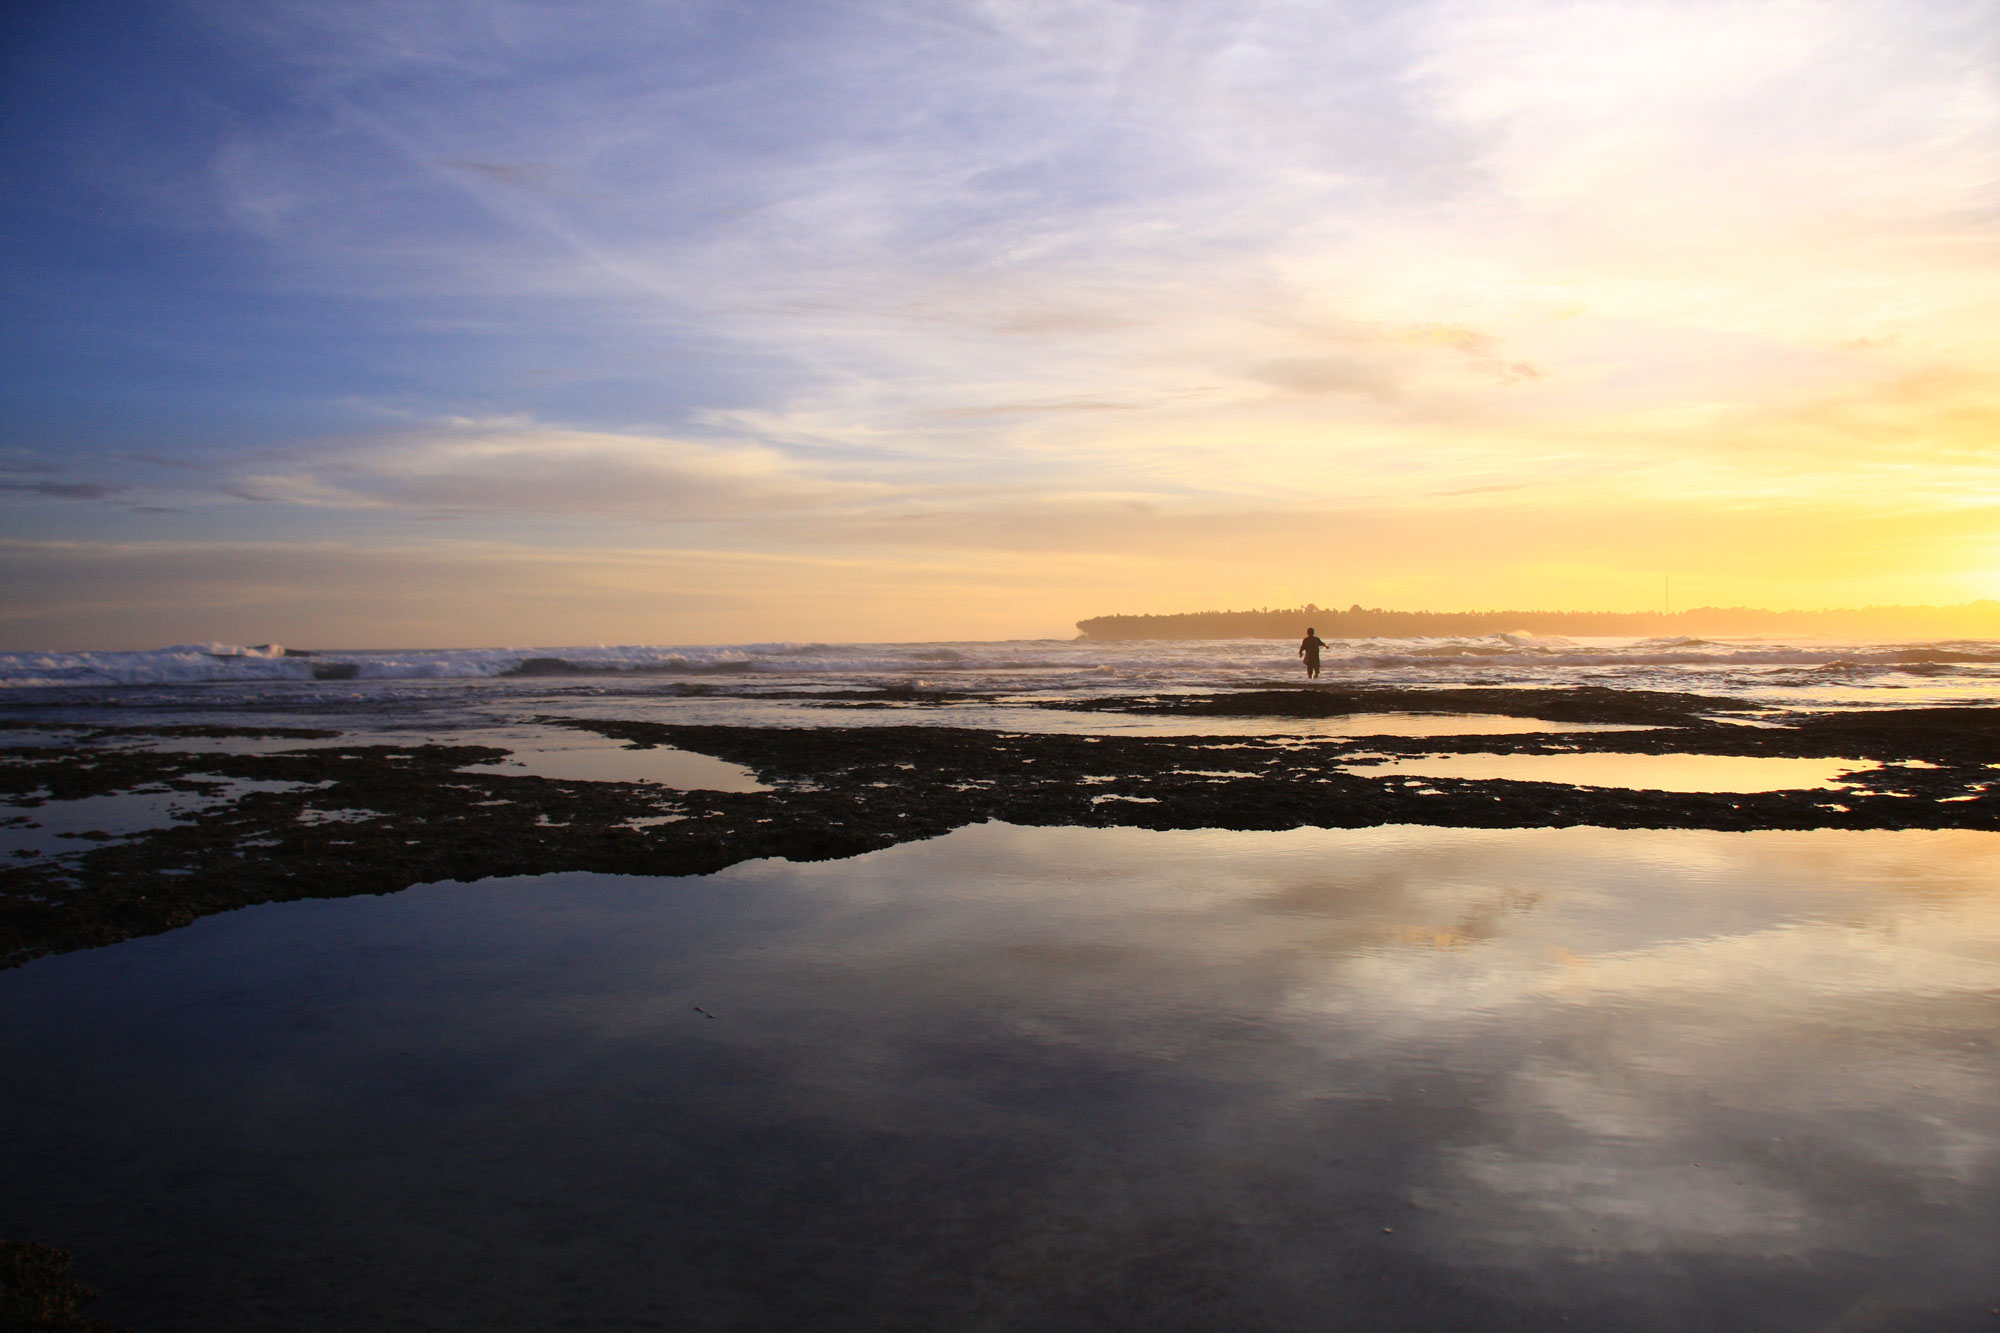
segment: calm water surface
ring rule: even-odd
[[[1871,761],[1853,759],[1599,752],[1564,754],[1459,754],[1393,758],[1347,769],[1363,775],[1546,782],[1588,786],[1695,793],[1706,792],[1743,793],[1826,788],[1842,785],[1852,772],[1877,768]]]
[[[985,827],[840,863],[752,863],[703,880],[561,875],[244,909],[171,934],[1,972],[0,1230],[78,1251],[80,1276],[108,1293],[93,1313],[147,1330],[832,1327],[1992,1329],[2000,1302],[2000,835],[1964,832],[1754,833],[1382,828],[1261,833]]]

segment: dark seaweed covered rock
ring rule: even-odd
[[[72,1259],[68,1253],[45,1245],[0,1240],[0,1333],[130,1333],[103,1321],[79,1313],[81,1307],[96,1298],[96,1293],[66,1275]]]

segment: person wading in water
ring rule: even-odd
[[[1306,671],[1309,679],[1316,679],[1320,673],[1320,652],[1326,645],[1323,640],[1319,639],[1314,628],[1308,627],[1306,634],[1299,647],[1298,654],[1304,661]]]

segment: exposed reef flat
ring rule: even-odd
[[[131,1333],[106,1322],[80,1313],[80,1307],[96,1299],[96,1293],[68,1276],[72,1256],[49,1246],[0,1239],[0,1329],[22,1333]]]
[[[263,901],[392,892],[417,883],[575,870],[656,875],[704,874],[754,857],[818,860],[850,856],[992,819],[1018,824],[1258,829],[1403,823],[1466,827],[1599,826],[1718,829],[2000,828],[2000,708],[1924,708],[1762,716],[1757,727],[1715,720],[1743,705],[1701,696],[1605,690],[1303,690],[1091,701],[1090,710],[1300,716],[1415,710],[1500,713],[1566,722],[1645,723],[1649,730],[1419,737],[1107,736],[1014,733],[931,726],[776,728],[547,717],[538,720],[646,747],[669,746],[745,765],[773,790],[735,793],[473,771],[510,753],[464,732],[467,743],[343,744],[328,730],[32,724],[44,744],[7,746],[29,723],[0,723],[0,796],[20,829],[47,803],[145,793],[181,793],[195,805],[167,824],[120,836],[86,829],[62,855],[20,848],[0,871],[0,965],[174,928],[207,914]],[[1846,786],[1748,793],[1690,793],[1369,771],[1402,755],[1589,755],[1593,753],[1849,759],[1860,773]],[[193,754],[162,742],[193,736],[314,740],[312,748]]]

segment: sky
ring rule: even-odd
[[[1966,601],[2000,594],[2000,3],[1157,0],[565,0],[22,0],[0,16],[0,649],[134,648],[202,641],[355,647],[1068,637],[1088,615],[1357,603],[1402,609],[1655,609],[1709,604],[1799,608]]]

